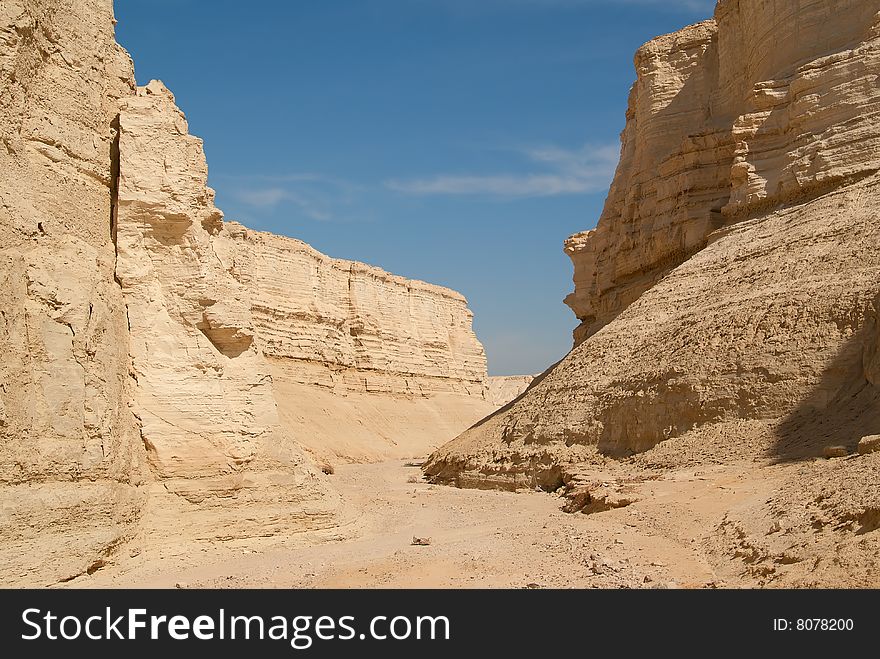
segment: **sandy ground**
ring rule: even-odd
[[[561,512],[565,499],[549,493],[460,489],[423,482],[419,467],[412,462],[395,461],[373,464],[340,466],[332,479],[347,501],[353,520],[347,528],[318,540],[297,539],[285,547],[252,541],[145,550],[66,585],[86,587],[196,587],[394,588],[411,587],[444,588],[491,587],[540,588],[591,587],[666,588],[733,587],[756,584],[753,578],[742,579],[742,564],[719,552],[718,524],[729,511],[766,501],[779,482],[784,467],[761,469],[724,465],[683,469],[634,481],[630,486],[638,500],[625,507],[592,514]],[[412,546],[413,536],[431,538],[430,546]]]

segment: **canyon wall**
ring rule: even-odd
[[[784,460],[820,454],[819,442],[833,440],[851,448],[876,417],[877,396],[866,357],[872,302],[880,289],[878,155],[880,132],[880,0],[721,0],[714,19],[659,38],[641,48],[635,58],[638,79],[632,90],[618,169],[597,229],[570,238],[565,246],[575,265],[575,292],[566,300],[581,320],[574,350],[514,404],[435,453],[427,471],[437,478],[484,486],[538,485],[556,488],[563,479],[566,463],[601,460],[601,454],[629,455],[698,429],[746,420],[761,422],[768,456]],[[750,440],[740,436],[743,455],[749,453]]]
[[[134,93],[132,62],[114,40],[112,0],[87,0],[63,4],[49,0],[5,0],[0,7],[0,286],[3,291],[0,323],[0,583],[51,584],[100,567],[109,554],[136,531],[143,498],[138,486],[143,476],[142,445],[128,406],[128,335],[122,293],[112,278],[115,258],[111,232],[111,169],[118,99]]]
[[[302,532],[324,532],[348,521],[338,496],[311,456],[366,460],[422,454],[495,409],[487,399],[485,357],[464,298],[450,290],[400,278],[366,265],[330,259],[296,240],[260,234],[223,220],[210,191],[201,141],[191,135],[171,92],[157,81],[136,89],[131,59],[115,41],[112,0],[9,0],[0,9],[0,277],[5,295],[0,316],[0,576],[5,585],[52,585],[157,550],[185,551],[187,544],[269,536],[280,541]]]
[[[463,295],[445,288],[400,277],[362,263],[330,258],[301,241],[248,229],[227,221],[214,246],[228,272],[248,291],[257,344],[268,360],[283,425],[320,460],[366,461],[424,455],[496,409],[488,399],[485,352],[472,330],[472,314]]]
[[[279,422],[269,367],[254,339],[256,331],[249,304],[250,293],[226,270],[214,249],[213,240],[222,228],[222,214],[214,205],[201,140],[189,135],[187,123],[168,88],[155,80],[120,103],[116,276],[127,304],[134,389],[132,407],[139,424],[152,476],[145,527],[173,531],[179,541],[181,524],[197,538],[261,536],[323,528],[334,525],[338,498]]]
[[[837,185],[847,178],[873,172],[880,166],[876,115],[877,3],[872,0],[805,0],[762,2],[726,0],[719,2],[714,19],[653,40],[638,50],[635,59],[637,80],[631,92],[618,169],[596,229],[570,237],[564,248],[574,263],[575,291],[565,300],[582,322],[574,334],[577,344],[601,328],[673,268],[704,247],[710,233],[725,225]]]

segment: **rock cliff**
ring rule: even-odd
[[[330,258],[301,241],[247,229],[233,222],[226,222],[213,245],[225,268],[246,291],[254,321],[255,341],[268,360],[282,423],[298,441],[323,461],[367,461],[424,455],[496,409],[488,399],[485,352],[472,330],[472,315],[463,296],[454,291],[423,282],[406,279],[362,263]]]
[[[565,300],[582,322],[575,334],[577,344],[605,325],[668,272],[705,246],[710,233],[728,224],[830,189],[849,178],[878,170],[875,77],[877,70],[877,3],[872,0],[805,0],[761,2],[719,1],[714,19],[653,40],[638,50],[634,61],[638,80],[632,88],[618,169],[596,229],[570,237],[564,248],[574,262],[575,291]]]
[[[288,538],[295,533],[328,529],[346,521],[339,498],[305,449],[321,457],[367,460],[420,454],[455,435],[494,408],[487,399],[485,358],[463,297],[453,291],[397,277],[366,265],[330,259],[298,241],[262,234],[223,221],[210,189],[201,141],[191,135],[172,94],[158,81],[137,89],[130,58],[114,40],[112,0],[9,0],[0,7],[0,274],[5,295],[0,318],[0,580],[7,585],[49,585],[91,573],[122,556],[142,556],[157,547],[257,537]]]
[[[256,342],[248,291],[228,273],[214,250],[213,238],[222,228],[222,215],[213,203],[213,191],[207,187],[207,167],[200,139],[190,136],[186,121],[166,87],[156,80],[120,102],[116,276],[128,307],[129,340],[134,382],[132,404],[153,476],[145,527],[174,528],[178,540],[182,523],[194,537],[243,537],[294,532],[333,525],[338,500],[289,434],[281,430],[268,366]]]
[[[523,483],[556,489],[565,479],[566,465],[645,451],[668,439],[742,420],[759,422],[762,455],[782,460],[819,455],[830,437],[851,448],[876,417],[877,393],[864,359],[872,302],[880,287],[878,154],[880,95],[880,3],[876,0],[770,0],[763,2],[721,0],[714,19],[652,41],[638,51],[635,61],[638,79],[632,91],[618,170],[596,230],[572,237],[565,246],[575,265],[575,292],[566,300],[581,320],[574,350],[513,405],[436,452],[427,469],[432,476],[465,484],[510,487]],[[741,436],[737,445],[742,456],[756,451],[754,443]]]
[[[143,476],[142,445],[128,406],[128,334],[122,293],[113,278],[115,256],[111,230],[111,194],[117,100],[133,93],[134,83],[131,61],[114,40],[111,0],[88,0],[63,4],[48,0],[5,0],[0,7],[0,269],[3,300],[0,315],[0,583],[53,583],[100,567],[109,554],[136,531],[143,498],[138,486]]]

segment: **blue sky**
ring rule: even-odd
[[[650,38],[711,16],[713,0],[126,0],[116,0],[117,38],[133,56],[139,85],[159,77],[173,90],[194,134],[205,139],[212,188],[226,217],[254,228],[297,237],[332,256],[369,262],[398,274],[448,286],[465,294],[475,315],[475,328],[488,353],[490,374],[538,373],[569,352],[575,317],[561,301],[571,289],[571,263],[561,250],[566,236],[595,226],[617,160],[635,49]]]

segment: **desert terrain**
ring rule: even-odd
[[[645,480],[629,488],[649,501],[593,515],[564,513],[560,496],[531,491],[510,492],[451,488],[422,482],[419,468],[406,460],[361,465],[344,465],[332,479],[355,519],[318,544],[263,549],[258,543],[214,542],[201,547],[149,549],[114,566],[67,582],[72,587],[291,588],[567,588],[613,587],[636,588],[696,588],[753,585],[759,582],[713,564],[714,536],[712,522],[730,508],[768,496],[779,474],[757,479],[753,470],[721,467],[675,471],[661,481]],[[413,538],[430,538],[430,546],[412,545]]]
[[[0,9],[0,326],[0,582],[5,587],[226,588],[634,588],[876,587],[880,537],[880,140],[880,0],[718,0],[713,18],[652,39],[638,50],[616,173],[598,224],[559,245],[571,260],[574,289],[564,300],[577,319],[570,352],[539,375],[492,377],[467,298],[450,288],[393,274],[376,265],[330,256],[295,238],[258,231],[226,218],[215,202],[202,140],[194,136],[173,92],[160,80],[136,81],[134,61],[116,41],[112,0],[7,0]]]
[[[696,453],[691,465],[662,469],[648,456],[637,465],[609,466],[598,485],[626,506],[572,511],[571,498],[529,489],[513,491],[462,489],[431,484],[422,477],[419,459],[339,466],[330,480],[343,497],[349,520],[331,533],[281,544],[270,538],[264,542],[210,541],[188,546],[141,546],[114,565],[66,582],[69,587],[204,588],[634,588],[873,587],[879,549],[874,531],[880,518],[847,518],[843,512],[859,500],[860,489],[880,472],[880,455],[832,459],[794,465],[701,461]],[[855,469],[866,479],[832,495],[828,484],[851,478]],[[761,511],[767,500],[776,502],[772,515]],[[413,544],[417,539],[431,542],[426,545]]]

